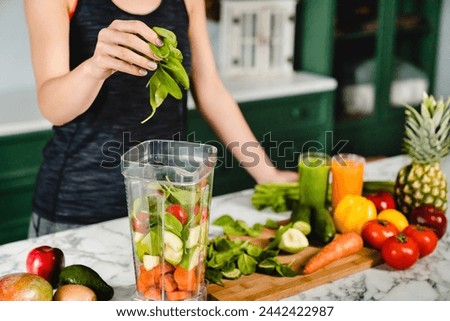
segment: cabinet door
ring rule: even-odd
[[[0,150],[2,162],[0,169],[0,223],[0,244],[27,238],[28,226],[31,213],[32,200],[35,184],[35,180],[37,172],[42,160],[42,152],[43,148],[50,137],[51,131],[39,132],[19,135],[0,137]]]

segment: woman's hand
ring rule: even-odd
[[[138,76],[145,76],[148,70],[155,70],[157,66],[156,62],[160,60],[153,54],[147,42],[151,42],[157,46],[163,46],[163,42],[154,31],[143,22],[134,20],[115,20],[106,28],[102,29],[99,33],[95,51],[88,65],[89,71],[91,75],[98,79],[105,79],[115,72],[118,71]]]
[[[299,176],[297,171],[287,170],[281,170],[273,168],[273,170],[267,171],[264,176],[260,177],[256,179],[258,184],[269,183],[295,182],[299,180]]]

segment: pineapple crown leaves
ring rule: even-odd
[[[403,151],[407,153],[415,163],[428,164],[438,162],[450,153],[450,97],[445,103],[442,98],[437,101],[432,95],[428,95],[424,93],[422,102],[420,108],[420,112],[411,106],[406,105],[405,116],[406,114],[405,129],[405,136],[403,142]]]

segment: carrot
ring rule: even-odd
[[[176,290],[178,286],[174,279],[173,275],[169,273],[168,273],[164,275],[164,282],[163,280],[164,290],[167,292],[172,292]]]
[[[144,283],[141,278],[140,276],[137,281],[137,290],[142,293],[144,293],[147,288],[148,288]]]
[[[186,270],[180,266],[177,266],[173,275],[175,280],[178,285],[178,289],[180,290],[187,291],[195,291],[197,288],[197,282],[196,269]]]
[[[156,267],[151,270],[147,271],[142,264],[140,270],[139,278],[143,285],[147,287],[153,286],[155,285],[161,287],[161,269],[157,267]]]
[[[163,264],[163,273],[161,274],[171,273],[175,270],[174,266],[169,263],[165,262]]]
[[[338,259],[348,256],[355,253],[359,251],[363,248],[363,239],[358,233],[354,232],[351,232],[338,235],[329,243],[324,246],[320,251],[307,262],[305,266],[303,271],[306,275],[314,272]]]
[[[174,291],[172,292],[166,292],[167,299],[170,301],[179,301],[187,299],[192,297],[192,293],[188,291]]]
[[[149,287],[144,293],[144,297],[151,300],[161,300],[161,289],[154,287]]]

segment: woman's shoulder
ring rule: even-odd
[[[190,16],[193,13],[198,11],[199,10],[205,10],[205,1],[201,0],[202,1],[196,0],[184,0],[187,11]]]

